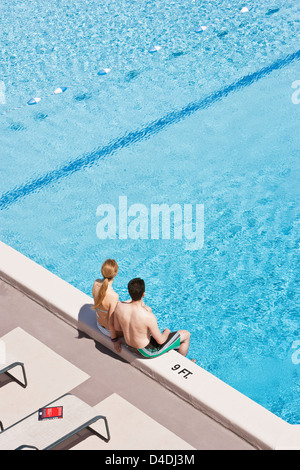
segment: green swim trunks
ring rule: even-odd
[[[159,356],[165,353],[170,350],[175,349],[179,349],[180,345],[180,333],[176,332],[171,332],[168,337],[168,338],[163,344],[159,344],[152,336],[149,343],[145,348],[135,350],[142,356],[148,358],[154,358]]]

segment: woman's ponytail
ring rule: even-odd
[[[96,301],[95,302],[94,309],[100,308],[105,297],[108,287],[109,280],[113,279],[117,274],[118,272],[118,265],[115,260],[109,259],[103,263],[101,270],[102,275],[104,280],[103,281],[99,290],[98,296]]]
[[[100,289],[99,290],[98,296],[94,306],[95,309],[99,308],[102,304],[103,300],[105,297],[107,291],[108,285],[108,278],[105,278],[101,285]]]

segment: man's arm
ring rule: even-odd
[[[150,331],[152,337],[156,340],[158,344],[163,344],[167,339],[171,331],[167,328],[161,334],[161,332],[158,326],[156,318],[154,314],[149,312],[149,320],[148,327]]]
[[[113,315],[112,316],[113,327],[115,330],[116,331],[122,331],[122,328],[118,319],[117,314],[117,307]]]

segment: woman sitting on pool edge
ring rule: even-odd
[[[99,330],[106,336],[111,337],[121,336],[123,332],[116,332],[114,328],[113,324],[110,320],[113,313],[119,300],[119,296],[112,287],[114,279],[118,273],[118,265],[116,261],[108,258],[102,265],[101,272],[104,279],[97,279],[94,283],[92,293],[94,300],[94,309],[96,310],[97,324]]]

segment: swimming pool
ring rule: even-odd
[[[213,3],[182,0],[174,2],[63,1],[55,5],[45,2],[2,2],[1,35],[3,54],[1,64],[2,97],[0,107],[1,152],[0,235],[2,240],[88,294],[105,258],[114,257],[121,267],[114,287],[127,299],[126,284],[131,277],[140,276],[146,280],[146,299],[157,315],[161,327],[190,329],[192,336],[189,357],[195,357],[201,366],[292,424],[300,422],[299,365],[292,361],[294,342],[300,339],[298,287],[298,160],[299,150],[297,128],[299,108],[292,100],[292,83],[299,78],[299,56],[297,40],[299,13],[293,2],[253,2],[250,12],[240,13],[244,3],[218,1]],[[136,203],[148,208],[153,204],[204,204],[204,246],[198,250],[186,250],[184,240],[118,238],[103,240],[97,237],[97,207],[106,203],[118,208],[119,196],[126,196],[129,206]],[[31,97],[41,97],[41,101],[32,107],[26,104]],[[57,87],[67,87],[66,93],[52,94]],[[112,69],[107,75],[97,75],[104,68]],[[162,48],[152,53],[148,50],[155,45]],[[197,32],[200,25],[208,28]]]

